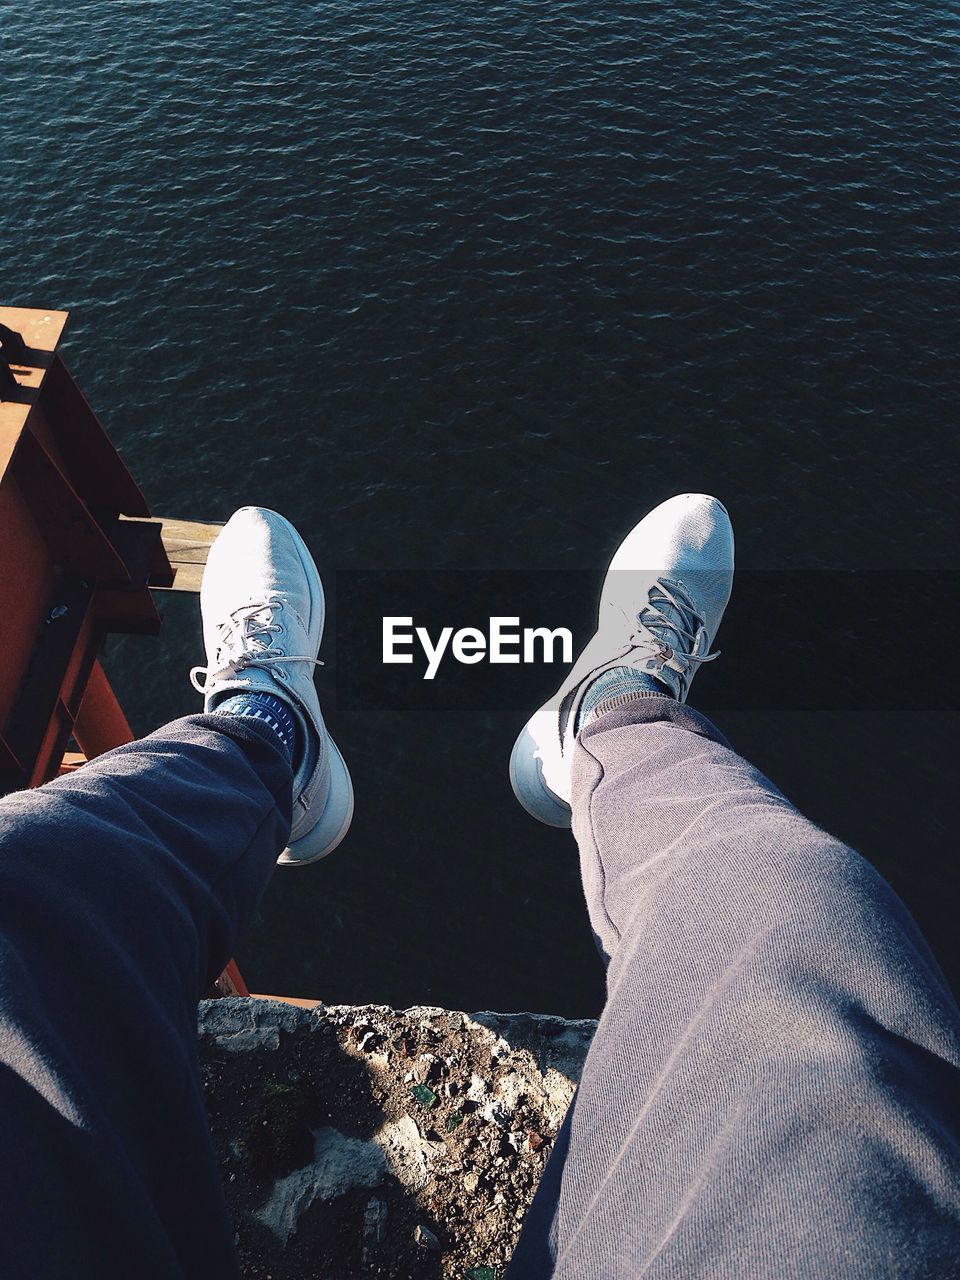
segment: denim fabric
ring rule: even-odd
[[[254,721],[216,714],[187,717],[37,790],[12,794],[0,801],[0,1275],[5,1280],[164,1280],[185,1276],[214,1280],[237,1274],[233,1241],[207,1126],[196,1049],[196,1003],[234,950],[238,932],[251,917],[290,830],[291,771],[275,733]]]
[[[960,1013],[916,925],[886,883],[856,853],[803,818],[769,781],[731,750],[704,717],[666,697],[615,698],[581,732],[573,766],[573,819],[591,924],[607,966],[608,997],[580,1084],[508,1273],[509,1280],[633,1280],[867,1280],[960,1277]]]

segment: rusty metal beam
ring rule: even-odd
[[[91,759],[117,746],[132,741],[134,736],[125,715],[104,671],[98,660],[93,663],[73,729],[73,735],[84,756]]]

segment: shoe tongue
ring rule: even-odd
[[[268,694],[275,697],[283,696],[281,689],[265,669],[251,666],[234,669],[231,676],[219,680],[215,700],[211,706],[217,705],[226,698],[241,692]]]
[[[678,650],[682,653],[687,647],[681,633],[687,630],[680,610],[658,596],[637,613],[637,620],[661,643]],[[677,627],[676,631],[666,624],[670,622]]]
[[[252,689],[278,696],[280,691],[276,682],[267,669],[252,664],[239,668],[235,673],[234,679],[239,680]]]

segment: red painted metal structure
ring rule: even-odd
[[[0,397],[0,631],[4,661],[0,669],[0,793],[40,784],[133,737],[130,728],[98,658],[109,633],[157,634],[161,622],[150,588],[172,586],[174,575],[161,539],[161,525],[150,521],[146,500],[56,351],[67,320],[67,312],[0,307]],[[233,961],[216,985],[218,994],[249,994]]]

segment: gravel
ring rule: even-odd
[[[224,999],[202,1003],[199,1018],[201,1065],[210,1121],[245,1280],[499,1280],[516,1244],[523,1220],[573,1093],[596,1024],[533,1014],[468,1014],[426,1007],[398,1011],[382,1006],[295,1007],[262,999]]]

